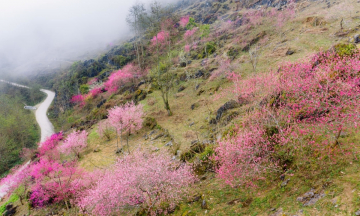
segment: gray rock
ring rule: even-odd
[[[122,153],[123,149],[121,148],[120,148],[116,150],[116,154],[118,154]]]
[[[186,87],[182,86],[178,89],[178,92],[180,92],[184,90],[186,89],[184,88]]]
[[[169,142],[165,144],[165,146],[169,146],[169,147],[173,145],[172,141]]]
[[[307,202],[303,204],[305,205],[303,206],[309,206],[313,205],[319,200],[324,197],[325,197],[325,194],[323,193],[319,194],[317,194]]]
[[[153,130],[149,133],[149,137],[150,136],[157,132],[157,130]]]
[[[207,145],[212,144],[212,141],[208,140],[204,140],[203,139],[202,144]]]
[[[234,100],[231,100],[227,102],[217,110],[216,122],[217,121],[218,123],[220,119],[225,111],[236,108],[240,106],[240,104]]]
[[[315,196],[313,195],[315,195],[313,191],[308,191],[310,192],[305,193],[303,197],[306,199],[307,198],[311,198]]]
[[[164,134],[163,133],[159,134],[150,140],[153,141],[159,138],[164,136]]]
[[[356,216],[360,216],[360,210],[359,210],[355,212],[355,214]]]
[[[354,37],[354,42],[356,43],[360,43],[360,34],[356,34]]]
[[[193,126],[195,123],[193,122],[189,124],[189,127]]]
[[[303,197],[299,197],[296,199],[298,202],[301,202],[305,199]]]
[[[287,186],[287,185],[290,180],[291,179],[288,179],[286,180],[281,183],[281,187],[283,187]]]
[[[204,72],[202,70],[198,70],[197,74],[196,72],[195,74],[195,78],[199,78],[203,76],[204,76]]]
[[[292,55],[296,52],[294,51],[289,49],[286,53],[286,55]]]
[[[147,134],[146,134],[142,137],[144,137],[144,140],[148,140],[149,138]]]
[[[191,145],[194,145],[199,143],[199,141],[197,140],[193,140],[191,143]]]
[[[160,150],[160,149],[156,147],[154,151],[156,152]]]
[[[203,200],[201,206],[202,209],[208,209],[208,206],[206,200]]]
[[[94,152],[96,152],[94,153],[100,152],[100,147],[98,146],[97,145],[93,151]]]

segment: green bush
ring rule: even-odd
[[[215,42],[209,42],[205,44],[205,49],[203,53],[203,56],[207,56],[212,54],[216,51],[216,47]]]
[[[203,161],[207,160],[213,155],[214,155],[215,152],[213,147],[211,146],[207,146],[204,151],[205,152],[202,152],[199,156],[199,158]]]
[[[80,90],[81,94],[87,94],[89,91],[89,86],[86,84],[84,84],[80,86]]]
[[[8,203],[13,203],[17,201],[18,199],[19,201],[19,199],[18,195],[14,194],[12,195],[11,195],[7,202],[0,206],[0,215],[1,215],[5,212],[6,208],[6,205],[10,204]]]
[[[131,61],[131,58],[120,55],[118,55],[112,58],[112,60],[113,62],[121,67],[126,65],[127,63]]]
[[[201,38],[205,38],[209,36],[210,32],[210,25],[206,24],[204,26],[203,24],[200,28],[201,36]]]
[[[341,57],[347,56],[351,56],[357,52],[357,47],[353,44],[340,44],[342,43],[335,45],[334,47],[336,54],[337,54]]]
[[[197,24],[195,23],[195,19],[191,17],[190,16],[188,24],[186,26],[187,29],[190,30],[191,30],[195,27],[197,27]]]

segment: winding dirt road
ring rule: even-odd
[[[41,103],[37,105],[36,104],[37,109],[35,115],[36,115],[36,119],[41,129],[41,142],[45,141],[46,139],[54,133],[54,128],[47,116],[47,111],[55,97],[55,93],[51,91],[43,89],[40,90],[46,94],[47,94],[47,98]]]
[[[55,97],[55,93],[51,91],[43,89],[39,90],[43,92],[48,95],[47,96],[45,100],[41,103],[37,105],[36,104],[37,109],[35,113],[36,117],[36,119],[41,129],[41,138],[40,143],[41,143],[54,133],[54,128],[47,116],[47,111]],[[8,186],[10,185],[0,185],[0,200],[6,195]],[[9,84],[23,88],[29,88],[29,87],[14,83],[8,82],[9,81],[0,80],[0,82],[4,82]],[[20,171],[26,168],[30,163],[30,161],[27,162],[27,163],[22,166],[19,170]]]

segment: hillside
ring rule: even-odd
[[[22,162],[22,158],[19,156],[24,148],[35,148],[40,136],[40,132],[36,122],[34,114],[29,110],[23,110],[24,104],[31,105],[35,105],[43,100],[43,95],[37,90],[32,90],[15,87],[1,82],[0,85],[0,119],[1,123],[0,130],[0,141],[0,176],[4,176],[12,167]]]
[[[350,0],[338,1],[269,1],[197,0],[182,1],[172,6],[151,5],[151,9],[136,3],[128,17],[136,37],[124,44],[116,45],[98,58],[76,63],[51,77],[36,77],[34,81],[50,87],[56,92],[55,102],[50,110],[50,117],[59,133],[54,135],[36,152],[31,167],[23,177],[15,176],[17,188],[11,198],[17,206],[17,215],[195,215],[360,215],[359,154],[360,52],[359,2]]]

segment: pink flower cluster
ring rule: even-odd
[[[75,104],[79,104],[80,106],[84,106],[85,104],[85,97],[83,95],[79,94],[78,95],[74,95],[71,99],[71,102]]]
[[[119,87],[129,81],[133,78],[136,77],[140,77],[144,75],[141,71],[141,69],[133,64],[129,64],[125,66],[124,67],[124,68],[120,70],[113,72],[110,76],[107,82],[105,82],[105,86],[106,90],[111,92],[113,93],[117,91]]]
[[[193,183],[196,179],[193,174],[191,166],[174,161],[167,154],[146,153],[140,150],[119,160],[111,169],[105,171],[92,188],[86,191],[84,196],[80,198],[79,203],[80,208],[94,215],[127,215],[127,207],[141,207],[148,215],[167,214],[167,211],[174,208],[182,199],[184,195],[188,192],[188,186]],[[168,205],[163,205],[165,203]]]
[[[62,145],[60,146],[59,147],[59,151],[65,154],[69,155],[73,153],[74,154],[79,158],[80,158],[80,153],[87,145],[87,138],[88,134],[85,130],[81,132],[77,132],[75,131],[68,135],[66,139]]]
[[[37,207],[41,207],[50,204],[61,202],[63,201],[69,203],[73,202],[76,195],[85,185],[83,180],[86,176],[82,170],[77,167],[75,162],[61,162],[57,148],[59,143],[63,137],[62,132],[51,136],[47,140],[40,144],[39,153],[38,155],[39,161],[30,162],[21,167],[12,170],[12,172],[5,178],[1,180],[1,184],[7,185],[5,193],[10,194],[21,185],[24,186],[25,191],[30,188],[30,200],[33,205]]]
[[[98,82],[100,80],[98,78],[94,78],[90,80],[89,80],[87,84],[90,85],[92,85]]]
[[[350,56],[340,57],[331,52],[317,54],[309,62],[286,64],[277,71],[264,74],[258,74],[244,80],[234,74],[230,77],[235,82],[235,92],[240,103],[257,103],[257,108],[248,115],[243,117],[243,125],[237,129],[234,136],[221,141],[219,146],[216,150],[216,159],[220,165],[217,170],[219,177],[232,185],[240,184],[249,185],[255,180],[261,178],[263,174],[273,170],[279,170],[287,166],[286,162],[279,160],[276,156],[276,150],[286,149],[286,157],[299,157],[298,160],[307,161],[317,160],[321,163],[336,163],[339,155],[352,155],[356,150],[351,143],[338,145],[338,140],[342,132],[351,131],[356,128],[360,119],[360,110],[358,105],[360,101],[360,54],[356,53]],[[304,149],[308,149],[309,153],[304,155]],[[343,156],[340,160],[346,160]]]
[[[92,97],[96,97],[98,95],[102,93],[102,87],[98,87],[96,88],[95,88],[89,91],[89,92]]]
[[[181,27],[185,28],[189,22],[190,16],[183,16],[185,17],[181,17],[179,23]]]
[[[160,31],[157,35],[152,38],[154,39],[151,39],[152,46],[161,45],[159,46],[165,45],[167,44],[167,40],[168,40],[170,35],[169,34],[169,33],[164,31]]]
[[[136,105],[132,102],[129,102],[124,105],[119,107],[115,107],[111,109],[108,111],[108,115],[109,123],[120,133],[135,131],[141,129],[143,120],[142,117],[144,115],[143,111],[143,107],[142,104]]]
[[[191,30],[187,30],[184,35],[184,39],[187,40],[189,39],[197,32],[198,28],[194,28]]]
[[[48,138],[48,139],[43,142],[39,144],[38,152],[40,157],[44,155],[50,151],[56,148],[61,140],[63,139],[63,133],[61,132],[54,134]]]
[[[185,45],[184,50],[185,52],[189,52],[193,49],[197,49],[197,43],[195,42],[190,45],[188,44]]]

